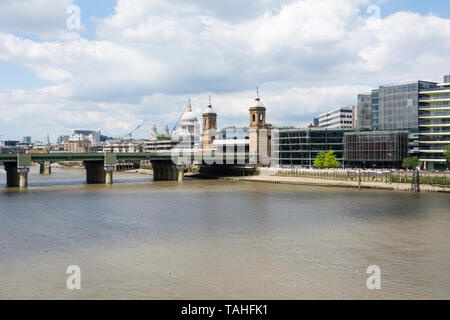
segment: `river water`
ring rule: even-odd
[[[317,299],[450,299],[450,199],[449,194],[400,192],[280,185],[214,180],[187,180],[183,183],[173,182],[153,182],[150,176],[131,174],[115,174],[115,185],[84,185],[84,170],[55,169],[52,177],[39,177],[34,167],[29,190],[5,189],[5,174],[0,172],[0,299]],[[66,268],[75,264],[81,268],[81,290],[67,290],[66,285]],[[372,265],[380,266],[381,273],[381,290],[368,290],[366,268]]]

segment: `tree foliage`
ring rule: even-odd
[[[448,145],[444,147],[444,153],[446,160],[447,167],[450,168],[450,145]]]
[[[317,156],[314,162],[314,167],[319,168],[324,168],[325,166],[326,153],[324,152],[320,152]]]
[[[314,162],[314,166],[317,168],[337,168],[340,166],[340,162],[337,160],[336,155],[335,155],[333,150],[331,150],[326,153],[324,152],[320,152],[317,156]]]
[[[336,155],[335,155],[333,150],[331,150],[326,154],[325,163],[325,167],[328,168],[337,168],[340,166],[340,162],[337,160]]]
[[[416,169],[419,165],[420,167],[420,162],[418,157],[416,156],[412,156],[414,157],[408,157],[404,159],[403,160],[402,164],[402,168],[407,169]]]

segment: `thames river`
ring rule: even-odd
[[[4,170],[0,174],[0,299],[292,299],[450,299],[450,198],[449,194],[399,192],[281,185],[217,180],[187,180],[183,182],[153,182],[150,176],[134,174],[115,174],[115,185],[84,185],[84,170],[55,170],[51,177],[39,177],[34,167],[29,190],[6,189]],[[67,290],[66,285],[66,268],[75,264],[81,268],[81,290]],[[381,273],[381,290],[368,290],[366,283],[368,266],[379,266]]]

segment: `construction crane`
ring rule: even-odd
[[[127,139],[128,138],[132,139],[132,136],[134,132],[135,132],[139,129],[146,123],[149,121],[147,120],[146,119],[143,123],[138,126],[133,130],[129,133],[123,137],[123,139]]]
[[[179,124],[186,110],[186,106],[184,106],[180,115],[174,127],[171,132],[172,134],[175,131]]]

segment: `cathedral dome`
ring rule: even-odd
[[[181,119],[182,124],[188,125],[191,124],[193,125],[198,122],[198,119],[196,115],[192,112],[192,108],[190,102],[189,102],[187,106],[186,110]]]

